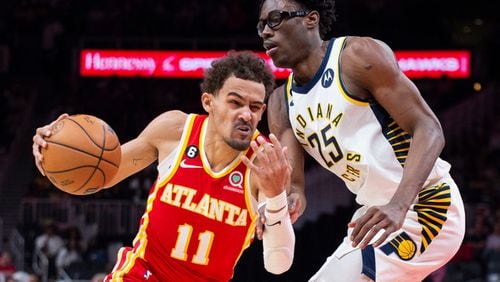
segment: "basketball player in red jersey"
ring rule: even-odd
[[[227,281],[231,279],[234,267],[242,253],[251,243],[255,229],[258,201],[265,203],[266,227],[263,235],[264,257],[265,268],[272,273],[278,274],[288,270],[292,263],[295,239],[287,206],[286,189],[289,185],[291,170],[287,157],[287,148],[281,146],[275,135],[270,135],[270,141],[261,135],[256,128],[266,108],[265,100],[274,88],[274,79],[269,69],[260,58],[248,52],[230,52],[227,57],[215,61],[207,72],[202,85],[201,102],[208,115],[187,114],[180,111],[167,111],[153,120],[138,137],[122,145],[122,159],[117,176],[107,185],[110,187],[158,160],[158,177],[150,192],[139,230],[132,246],[120,249],[114,269],[106,276],[105,281]],[[37,129],[34,139],[33,152],[37,166],[43,175],[41,148],[46,146],[44,138],[50,135],[52,124]],[[57,120],[67,117],[62,114]]]

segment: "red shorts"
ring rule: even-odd
[[[118,254],[118,260],[112,272],[105,277],[104,281],[114,282],[125,281],[138,281],[159,282],[159,279],[153,275],[153,274],[148,268],[147,262],[138,257],[134,256],[132,248],[127,247],[125,248],[121,248]]]

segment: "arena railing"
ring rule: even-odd
[[[136,233],[138,229],[140,218],[144,211],[145,203],[134,203],[124,200],[108,200],[92,199],[84,200],[77,198],[68,198],[63,200],[46,198],[24,198],[21,203],[21,213],[20,218],[22,226],[30,226],[39,224],[45,220],[49,219],[55,221],[60,228],[75,226],[82,230],[88,230],[88,226],[96,226],[96,232],[101,236],[112,237],[128,235],[132,235]]]

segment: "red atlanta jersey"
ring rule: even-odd
[[[139,231],[133,243],[133,248],[123,248],[118,255],[118,259],[112,274],[108,275],[109,281],[120,281],[136,278],[147,281],[227,281],[231,279],[235,265],[242,253],[250,244],[254,235],[256,216],[256,202],[251,194],[248,168],[239,160],[243,154],[252,159],[253,152],[251,148],[242,152],[230,165],[218,172],[212,171],[203,148],[207,126],[208,116],[191,114],[187,118],[183,135],[177,149],[158,165],[159,176],[149,195],[145,213],[142,218]],[[252,138],[254,139],[260,134],[257,130]]]

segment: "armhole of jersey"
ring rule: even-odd
[[[159,174],[157,181],[157,185],[162,185],[172,177],[173,173],[179,165],[180,162],[191,133],[193,124],[196,118],[197,114],[189,114],[184,125],[183,132],[180,140],[178,144],[174,150],[165,158],[158,164],[157,169]],[[170,167],[167,166],[170,165]]]
[[[293,73],[291,73],[288,78],[284,87],[283,86],[284,90],[285,103],[286,105],[287,113],[289,116],[289,104],[292,97],[291,96],[291,90],[293,78]]]
[[[347,37],[340,37],[338,41],[339,42],[334,42],[337,44],[341,44],[341,46],[335,46],[334,50],[335,54],[333,54],[337,59],[337,63],[335,66],[336,70],[335,70],[337,81],[338,87],[344,98],[348,101],[354,104],[361,106],[367,106],[369,105],[369,101],[362,99],[357,98],[348,91],[343,82],[341,76],[342,69],[341,68],[341,55],[346,45]]]

